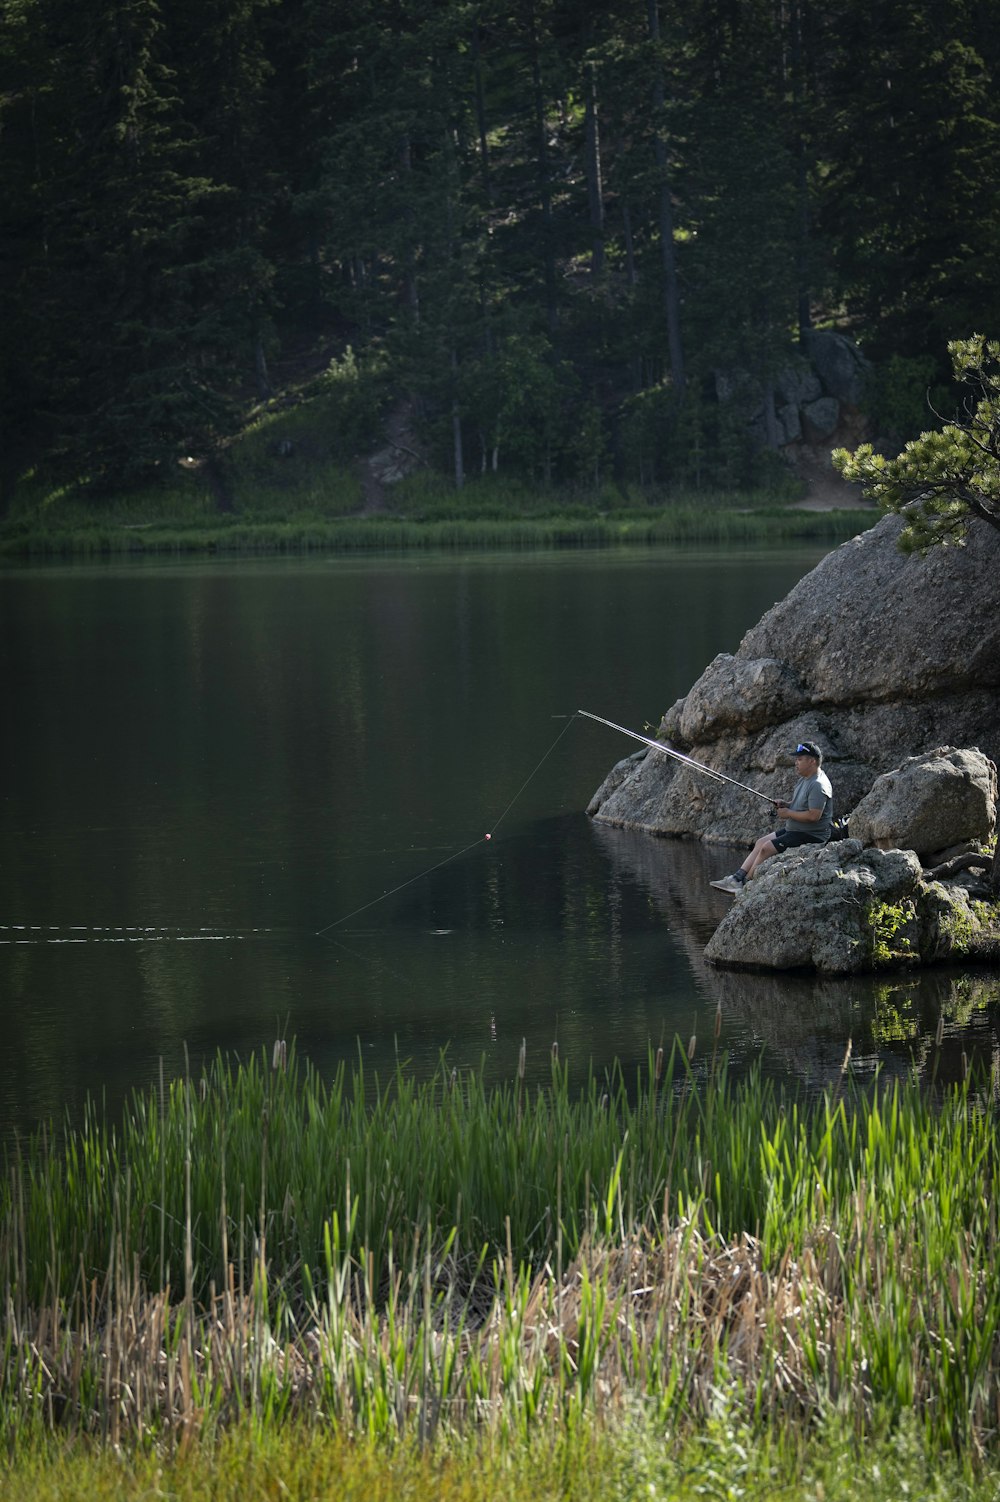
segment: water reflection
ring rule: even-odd
[[[578,719],[558,742],[567,711],[584,704],[638,730],[655,721],[719,651],[734,651],[742,634],[819,559],[819,550],[665,550],[626,554],[297,561],[126,569],[0,570],[0,676],[6,693],[0,731],[0,917],[0,1136],[80,1109],[88,1093],[115,1107],[125,1094],[222,1051],[241,1056],[270,1048],[280,1030],[326,1073],[358,1058],[384,1075],[401,1056],[425,1074],[446,1048],[450,1062],[511,1080],[525,1038],[531,1078],[546,1079],[553,1041],[578,1078],[621,1060],[627,1071],[644,1068],[650,1049],[695,1031],[707,1048],[721,1001],[724,1044],[740,1068],[764,1046],[771,1071],[819,1086],[838,1069],[849,1036],[859,1068],[932,1068],[927,1048],[942,1009],[947,1021],[941,1072],[960,1073],[962,1055],[994,1048],[995,983],[935,975],[893,984],[723,975],[704,966],[702,948],[728,901],[707,887],[722,853],[595,828],[581,812],[611,763],[632,745],[605,728]]]

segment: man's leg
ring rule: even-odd
[[[738,892],[760,864],[776,852],[776,848],[772,842],[778,836],[775,830],[757,840],[748,856],[739,868],[732,875],[710,882],[713,887],[731,894]]]
[[[767,834],[759,837],[740,868],[743,872],[745,877],[749,878],[763,861],[769,858],[777,852],[777,848],[773,842],[777,837],[777,831],[772,831]]]
[[[776,832],[772,832],[758,840],[741,868],[745,873],[747,879],[751,878],[763,862],[778,853],[778,848],[773,842],[776,836]]]

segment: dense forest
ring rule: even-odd
[[[583,484],[610,472],[633,481],[741,484],[774,455],[752,450],[738,402],[719,403],[720,371],[765,390],[811,326],[846,330],[874,361],[868,407],[883,430],[904,436],[921,421],[927,391],[947,373],[947,338],[1000,330],[1000,0],[609,0],[164,0],[4,0],[0,17],[1,478],[5,497],[25,470],[107,491],[147,481],[189,455],[213,461],[253,407],[308,374],[342,394],[333,441],[349,455],[372,441],[392,403],[406,400],[436,465],[456,482],[486,470]]]

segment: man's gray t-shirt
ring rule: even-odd
[[[826,774],[820,768],[813,777],[799,777],[788,806],[791,811],[798,812],[819,808],[823,810],[820,819],[814,823],[806,825],[797,821],[791,821],[787,827],[791,830],[805,833],[818,842],[827,840],[831,832],[833,815],[832,808],[832,786]]]

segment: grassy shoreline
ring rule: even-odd
[[[707,509],[679,506],[651,510],[645,514],[430,518],[423,520],[399,516],[352,517],[271,521],[234,518],[193,523],[99,523],[69,527],[40,526],[29,522],[9,523],[0,531],[0,558],[35,560],[53,558],[138,557],[156,555],[249,555],[369,552],[385,552],[406,549],[602,548],[691,542],[740,543],[839,541],[853,536],[879,519],[871,510],[814,512],[777,508],[769,510]]]
[[[9,513],[0,520],[0,558],[130,557],[151,554],[258,554],[397,550],[401,548],[500,548],[603,547],[681,542],[840,541],[875,523],[880,513],[869,507],[818,512],[797,507],[807,491],[801,478],[779,463],[767,484],[744,490],[621,484],[609,478],[591,485],[532,482],[513,473],[470,474],[460,491],[449,477],[412,458],[409,472],[392,480],[377,480],[365,455],[380,440],[382,419],[351,378],[342,380],[329,372],[249,413],[243,429],[209,462],[188,457],[161,470],[157,481],[118,492],[100,492],[84,483],[56,483],[42,465],[21,475],[9,498]]]
[[[727,1427],[809,1441],[833,1418],[856,1437],[891,1437],[912,1420],[915,1450],[966,1466],[997,1461],[1000,1406],[1000,1172],[996,1077],[931,1094],[915,1082],[862,1092],[849,1083],[810,1103],[751,1079],[733,1085],[715,1058],[697,1076],[682,1050],[654,1058],[635,1082],[614,1074],[574,1095],[557,1059],[546,1089],[486,1088],[479,1076],[440,1071],[420,1084],[401,1071],[385,1086],[342,1073],[329,1083],[278,1049],[273,1062],[226,1063],[133,1102],[114,1127],[93,1111],[79,1130],[37,1138],[8,1164],[0,1192],[0,1292],[7,1312],[0,1352],[0,1435],[9,1454],[32,1456],[53,1437],[119,1447],[214,1445],[228,1432],[338,1434],[366,1444],[448,1446],[477,1442],[498,1452],[640,1422],[686,1445],[725,1412]]]
[[[853,535],[879,519],[873,508],[816,511],[795,507],[796,491],[790,480],[784,490],[646,492],[607,485],[597,490],[539,489],[496,475],[477,477],[459,492],[424,470],[394,484],[379,510],[365,511],[357,469],[311,459],[290,467],[274,454],[274,443],[249,432],[231,450],[232,510],[222,513],[200,470],[179,471],[170,483],[104,499],[72,487],[51,490],[40,477],[25,482],[9,514],[0,524],[0,556],[13,559],[200,554],[253,555],[285,553],[389,551],[407,548],[460,549],[606,547],[692,541],[703,542],[837,541]]]

